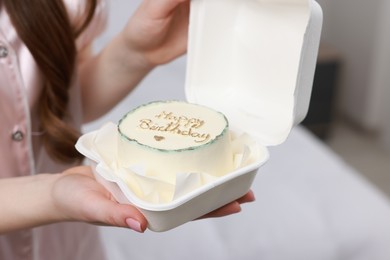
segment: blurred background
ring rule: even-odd
[[[304,124],[321,138],[337,153],[347,162],[383,191],[390,196],[390,77],[390,14],[390,1],[384,0],[365,1],[361,0],[318,0],[323,10],[324,18],[322,37],[310,109]]]

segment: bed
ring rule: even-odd
[[[108,258],[113,260],[140,259],[145,260],[149,259],[170,260],[174,259],[253,260],[380,260],[390,260],[390,204],[387,198],[375,187],[368,182],[357,172],[345,163],[325,145],[302,126],[297,126],[292,131],[288,138],[283,144],[270,148],[270,160],[259,171],[252,188],[256,196],[256,202],[243,205],[243,212],[223,218],[199,220],[191,222],[169,231],[160,233],[149,231],[141,235],[130,230],[102,226],[101,232]],[[184,99],[185,56],[170,64],[153,71],[132,94],[123,100],[115,109],[98,121],[85,126],[85,131],[95,129],[107,121],[117,121],[124,113],[140,104],[153,100],[170,99]],[[108,31],[99,39],[97,48],[118,30],[124,21],[111,20]],[[117,13],[112,19],[118,19],[120,13],[131,11],[139,1],[131,1],[129,9],[123,8],[123,3],[112,1],[111,11]]]

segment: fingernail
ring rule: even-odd
[[[143,232],[141,226],[141,225],[138,221],[131,218],[127,218],[126,220],[126,224],[133,230],[141,233]]]

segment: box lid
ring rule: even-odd
[[[191,5],[186,80],[186,96],[188,101],[209,106],[224,113],[228,117],[232,130],[242,130],[255,137],[264,145],[275,145],[285,141],[292,127],[302,121],[308,111],[322,24],[322,10],[315,0],[192,0]]]

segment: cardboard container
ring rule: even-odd
[[[114,196],[121,203],[130,203],[136,206],[147,218],[151,231],[165,231],[197,218],[242,196],[248,191],[259,169],[268,159],[267,146],[281,144],[288,136],[292,127],[300,122],[306,115],[309,103],[322,25],[322,12],[320,6],[313,0],[192,0],[191,6],[186,85],[186,96],[188,101],[208,106],[224,113],[228,117],[232,131],[247,133],[256,139],[263,154],[262,159],[252,164],[239,169],[199,188],[169,203],[161,204],[153,204],[142,201],[134,195],[124,182],[100,167],[98,159],[90,156],[97,178]],[[88,154],[88,145],[94,137],[94,132],[81,137],[76,147],[84,155]]]

